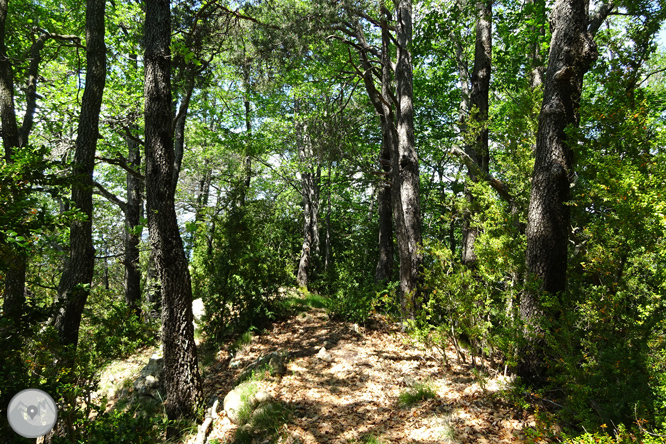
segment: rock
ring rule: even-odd
[[[403,380],[404,384],[408,387],[413,387],[417,382],[415,379],[408,375],[407,375],[403,377]]]
[[[269,362],[269,366],[273,369],[273,374],[278,375],[284,375],[286,372],[286,368],[283,357],[278,354],[271,356]]]
[[[267,402],[272,398],[270,394],[266,391],[260,390],[254,396],[254,400],[259,404]]]
[[[145,382],[146,386],[150,389],[157,388],[159,385],[159,381],[156,377],[152,375],[148,375],[147,377],[146,375]]]
[[[285,358],[285,353],[281,352],[272,352],[268,354],[260,357],[246,367],[245,368],[236,379],[237,382],[241,382],[246,380],[251,377],[254,371],[260,371],[269,366],[272,374],[281,376],[286,373]]]
[[[164,389],[163,377],[164,375],[164,359],[157,354],[153,354],[146,365],[141,371],[139,376],[134,383],[134,389],[140,394],[154,394],[152,392]]]
[[[316,356],[320,359],[327,362],[331,362],[333,359],[332,355],[328,352],[327,351],[325,347],[322,347],[319,351]]]
[[[239,417],[238,413],[242,404],[241,397],[241,387],[244,385],[242,384],[235,388],[228,393],[225,397],[223,403],[223,407],[226,414],[230,421],[234,423],[238,423]]]

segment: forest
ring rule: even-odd
[[[666,439],[666,77],[665,0],[101,0],[0,0],[0,291],[0,443],[410,443],[419,444],[480,442],[659,443]],[[26,438],[12,430],[10,400],[24,389],[43,389],[57,403],[57,423],[45,436]],[[226,404],[235,392],[241,404],[237,413]],[[146,373],[153,361],[162,363],[159,376]],[[143,387],[159,379],[159,390]]]

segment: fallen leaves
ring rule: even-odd
[[[286,377],[266,381],[275,399],[293,410],[292,420],[283,427],[283,441],[303,444],[326,443],[349,443],[371,434],[387,444],[417,442],[421,444],[450,443],[508,443],[521,442],[520,433],[534,417],[529,415],[523,422],[515,419],[511,408],[490,397],[488,387],[500,387],[501,381],[489,380],[484,391],[476,382],[468,369],[453,365],[445,373],[440,366],[440,358],[427,353],[412,344],[396,325],[381,323],[377,329],[367,329],[362,336],[350,326],[330,321],[324,312],[314,311],[273,325],[271,333],[255,336],[250,347],[234,359],[242,362],[239,367],[230,369],[224,365],[212,366],[216,370],[209,373],[204,384],[206,395],[222,397],[231,389],[230,384],[245,365],[260,356],[276,350],[290,350]],[[421,402],[408,409],[399,407],[398,397],[407,387],[404,380],[432,381],[437,392],[437,398]],[[223,442],[232,438],[234,427],[219,420],[211,436]],[[454,352],[451,348],[449,362],[455,362]]]

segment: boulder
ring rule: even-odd
[[[244,381],[251,377],[252,373],[255,371],[260,371],[268,367],[269,367],[273,375],[283,376],[286,372],[285,358],[286,354],[283,352],[272,352],[260,357],[245,367],[236,380],[238,382]],[[230,368],[233,364],[233,360],[230,364]]]
[[[164,387],[164,359],[157,354],[153,354],[146,365],[141,371],[139,376],[134,383],[134,390],[140,394],[147,394],[154,395],[154,391],[163,391]]]
[[[257,406],[265,403],[271,400],[271,396],[268,392],[261,390],[254,394],[244,401],[242,396],[243,392],[247,392],[252,383],[253,382],[246,382],[237,386],[226,395],[223,402],[223,407],[227,417],[229,418],[231,422],[238,424],[240,417],[239,413],[245,401],[250,407],[253,411]]]

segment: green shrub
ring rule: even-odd
[[[278,288],[282,285],[288,285],[294,280],[287,267],[288,251],[279,249],[282,240],[275,237],[280,236],[281,231],[267,215],[272,213],[270,209],[262,208],[262,202],[248,202],[246,210],[236,210],[216,220],[211,247],[203,245],[195,250],[193,282],[196,295],[202,297],[206,310],[204,331],[211,337],[218,339],[236,332],[244,331],[252,326],[260,328],[276,317],[276,303],[279,299]]]
[[[399,394],[399,401],[402,406],[410,406],[426,399],[434,399],[436,396],[436,391],[430,382],[417,382],[411,387]]]

